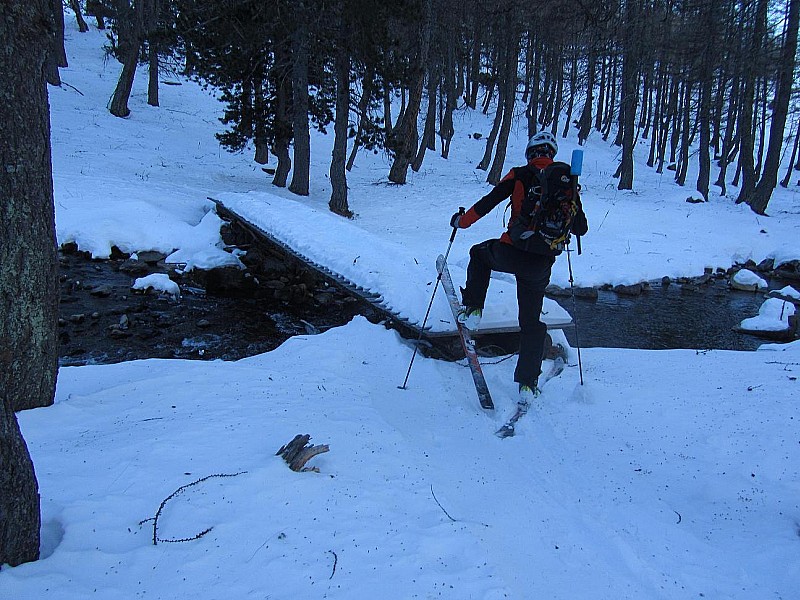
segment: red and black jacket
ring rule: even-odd
[[[461,218],[459,222],[459,227],[468,227],[491,212],[499,204],[511,196],[511,217],[507,222],[512,223],[517,217],[522,209],[522,201],[536,178],[536,171],[528,167],[529,165],[540,171],[553,163],[553,159],[546,156],[541,156],[531,160],[523,167],[515,167],[487,194],[473,205]],[[499,240],[511,245],[511,239],[505,230]]]
[[[509,223],[513,223],[521,211],[523,201],[528,190],[536,179],[536,173],[554,162],[551,158],[545,156],[532,159],[526,166],[512,168],[509,172],[491,191],[472,206],[461,218],[458,227],[465,228],[470,226],[488,213],[506,199],[511,198],[511,212]],[[507,231],[502,234],[500,241],[506,243],[513,244]]]

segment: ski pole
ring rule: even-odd
[[[570,257],[571,251],[569,247],[569,241],[566,246],[569,275],[569,280],[571,291],[573,314],[578,361],[580,380],[580,385],[584,385],[581,356],[581,349],[579,339],[576,305],[573,274]]]
[[[579,191],[578,178],[582,173],[583,158],[584,154],[582,149],[574,149],[572,153],[570,165],[570,173],[572,181],[573,193],[573,198],[578,198]],[[577,247],[578,255],[580,255],[582,251],[581,244],[581,237],[577,235]]]
[[[398,386],[399,389],[406,389],[406,385],[421,341],[438,287],[442,277],[442,273],[438,271],[437,278],[430,302],[427,309],[420,331],[419,336],[414,346],[413,354],[402,386]],[[458,228],[454,226],[450,237],[449,242],[444,258],[445,264],[448,257],[458,230]],[[459,207],[459,214],[463,215],[465,211],[465,207]]]

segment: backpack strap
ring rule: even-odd
[[[514,167],[511,169],[514,175],[515,181],[520,181],[525,189],[523,197],[523,201],[528,192],[528,188],[525,187],[526,178],[521,176],[528,167],[529,169],[528,165],[520,167]],[[510,196],[508,202],[506,205],[503,212],[503,226],[505,229],[506,225],[505,216],[509,209],[512,208],[513,202],[513,193],[511,198]]]

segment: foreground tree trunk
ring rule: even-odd
[[[58,298],[49,114],[45,77],[45,64],[52,32],[52,8],[48,0],[14,0],[0,21],[0,35],[6,51],[0,54],[0,121],[4,124],[0,144],[0,312],[0,471],[0,564],[16,565],[39,558],[40,520],[38,486],[29,453],[19,430],[14,411],[53,404],[57,370],[57,318]]]

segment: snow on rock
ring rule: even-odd
[[[774,332],[787,331],[789,328],[788,318],[795,314],[795,308],[792,303],[776,298],[768,298],[762,305],[757,316],[742,320],[739,328],[745,331],[759,331]]]
[[[793,286],[787,286],[779,290],[774,290],[770,292],[770,295],[779,298],[792,301],[796,303],[800,303],[800,293]]]
[[[159,292],[168,294],[174,296],[180,296],[180,289],[177,283],[171,280],[168,275],[160,273],[154,273],[142,278],[137,278],[131,288],[135,290],[147,291],[149,289],[153,289]]]
[[[731,286],[737,289],[747,291],[756,291],[764,289],[767,289],[768,285],[766,281],[754,272],[747,269],[742,269],[734,275],[731,281]]]
[[[164,262],[175,264],[180,263],[185,263],[185,273],[194,269],[210,270],[215,268],[232,266],[243,269],[244,267],[238,257],[224,250],[220,232],[223,222],[214,211],[210,211],[203,218],[198,225],[194,227],[183,238],[179,249],[168,256]]]

